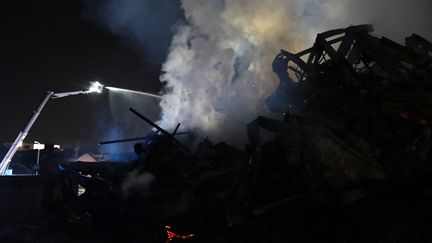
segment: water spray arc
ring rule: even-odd
[[[105,86],[105,88],[111,91],[118,92],[132,93],[135,94],[144,95],[149,97],[158,98],[156,99],[161,99],[163,98],[162,96],[150,93],[144,92],[133,90],[126,89],[120,88],[109,86]]]

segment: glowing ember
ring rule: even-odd
[[[189,239],[193,237],[195,235],[193,234],[189,234],[185,235],[177,234],[172,231],[171,230],[172,227],[167,225],[168,226],[165,226],[167,234],[167,239],[166,243],[170,242],[175,239]]]

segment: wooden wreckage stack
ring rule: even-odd
[[[270,110],[285,115],[279,120],[261,117],[250,122],[246,129],[249,139],[245,149],[238,149],[224,143],[213,144],[205,139],[193,153],[176,139],[177,128],[172,134],[160,128],[135,110],[130,110],[155,127],[156,131],[144,138],[134,148],[140,159],[129,164],[109,163],[61,163],[64,190],[62,203],[66,219],[77,231],[98,232],[99,240],[120,239],[128,241],[139,239],[151,242],[175,241],[206,242],[311,242],[316,241],[347,242],[385,242],[424,241],[432,237],[426,226],[432,224],[432,149],[432,44],[418,35],[407,37],[404,46],[385,38],[372,35],[372,27],[367,24],[324,32],[318,35],[313,47],[295,54],[282,50],[273,61],[273,69],[280,79],[279,87],[265,102]],[[264,129],[272,134],[271,139],[264,139],[261,133]],[[167,241],[166,229],[170,230],[170,237]],[[82,195],[79,188],[86,190]],[[132,184],[124,185],[130,179]]]

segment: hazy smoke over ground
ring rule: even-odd
[[[160,108],[158,107],[159,99],[151,98],[138,94],[119,92],[105,91],[108,93],[109,109],[113,118],[111,123],[106,123],[106,121],[102,119],[103,124],[99,126],[104,128],[103,132],[104,136],[101,140],[108,141],[140,137],[145,137],[151,130],[153,128],[130,112],[128,107],[131,107],[140,111],[145,111],[146,116],[154,120],[160,112]],[[138,141],[131,141],[131,142],[102,145],[99,148],[101,153],[107,153],[112,155],[122,153],[133,152],[133,144]],[[128,158],[121,157],[117,158],[111,157],[111,161],[128,161]]]
[[[143,173],[138,172],[140,171],[135,170],[128,174],[128,175],[124,180],[121,187],[123,191],[129,194],[131,193],[138,192],[146,192],[149,188],[152,182],[154,182],[155,178],[153,174],[145,172]]]
[[[377,34],[387,36],[401,42],[403,38],[414,32],[431,39],[432,19],[432,2],[428,0],[377,0],[373,1],[349,0],[344,1],[334,0],[225,0],[202,1],[196,0],[181,0],[187,23],[177,27],[163,70],[165,74],[161,76],[161,81],[167,82],[166,93],[161,104],[163,110],[160,124],[166,128],[172,128],[179,122],[183,124],[183,128],[196,129],[209,136],[212,141],[225,140],[231,142],[245,135],[245,125],[258,114],[266,113],[262,102],[274,89],[277,83],[276,77],[271,71],[271,61],[281,48],[296,52],[311,45],[316,33],[334,28],[345,27],[349,25],[369,23],[374,24]],[[111,9],[111,14],[118,17],[109,19],[109,26],[118,26],[118,20],[122,20],[124,15],[137,18],[146,18],[147,8],[140,15],[139,6],[152,1],[133,1],[129,0],[122,3],[137,4],[132,12],[124,12],[122,7]],[[135,36],[146,29],[128,28]],[[130,21],[126,24],[134,25],[134,21]]]

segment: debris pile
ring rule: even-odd
[[[344,210],[354,211],[347,221],[354,222],[371,220],[365,216],[359,216],[359,210],[365,210],[362,203],[367,202],[377,211],[396,198],[404,200],[414,197],[417,203],[431,202],[432,90],[432,44],[416,34],[406,39],[406,45],[402,46],[390,40],[371,35],[372,27],[367,24],[329,31],[319,34],[313,47],[295,54],[282,50],[273,61],[273,69],[280,79],[278,89],[265,101],[271,111],[285,113],[281,121],[259,116],[247,126],[249,140],[244,151],[223,143],[213,144],[205,139],[193,154],[175,138],[177,129],[172,133],[165,131],[134,110],[132,112],[155,127],[156,131],[134,146],[140,159],[128,165],[110,164],[96,165],[64,164],[66,171],[65,182],[71,190],[67,201],[68,215],[87,227],[95,227],[108,221],[129,222],[144,222],[163,233],[163,225],[175,225],[182,232],[193,233],[195,240],[209,240],[214,233],[227,234],[234,239],[246,240],[251,237],[263,242],[293,239],[293,233],[285,234],[287,227],[294,227],[293,222],[279,223],[290,217],[299,219],[299,215],[318,224],[320,220],[311,216],[311,211],[322,216],[322,210],[336,210],[333,216]],[[373,233],[380,221],[377,219],[362,226]],[[265,227],[267,232],[243,233],[254,229]],[[78,185],[87,189],[83,195],[77,195]],[[355,227],[347,229],[353,234],[346,237],[358,237]],[[272,133],[269,139],[263,139],[262,130]],[[385,236],[379,235],[367,240],[375,240]],[[221,236],[213,238],[217,243]]]
[[[330,139],[344,147],[344,151],[350,151],[366,163],[380,170],[386,177],[395,178],[429,175],[431,171],[431,146],[432,98],[432,43],[415,34],[405,39],[407,45],[403,46],[383,37],[379,38],[371,35],[372,27],[367,24],[329,31],[319,34],[313,47],[295,54],[282,50],[273,63],[274,72],[280,77],[280,83],[275,93],[267,99],[267,105],[272,110],[299,114],[304,118],[317,121],[321,126],[325,126],[336,139]],[[337,148],[333,145],[328,145],[327,152]]]
[[[367,24],[329,31],[319,34],[313,47],[295,54],[282,50],[273,61],[273,69],[280,79],[278,89],[265,101],[269,109],[282,114],[281,120],[259,117],[249,123],[246,129],[249,139],[244,151],[223,143],[214,144],[206,139],[192,152],[176,138],[178,126],[172,134],[164,130],[133,109],[133,113],[154,127],[155,131],[133,146],[139,159],[129,164],[115,163],[92,163],[66,162],[61,164],[64,191],[62,204],[68,221],[77,231],[103,235],[99,240],[114,240],[131,241],[137,239],[158,242],[181,240],[195,242],[267,242],[356,241],[381,242],[428,241],[431,237],[427,224],[431,225],[432,179],[431,149],[432,143],[432,44],[416,34],[407,38],[405,47],[383,37],[379,38],[370,34],[373,28]]]

